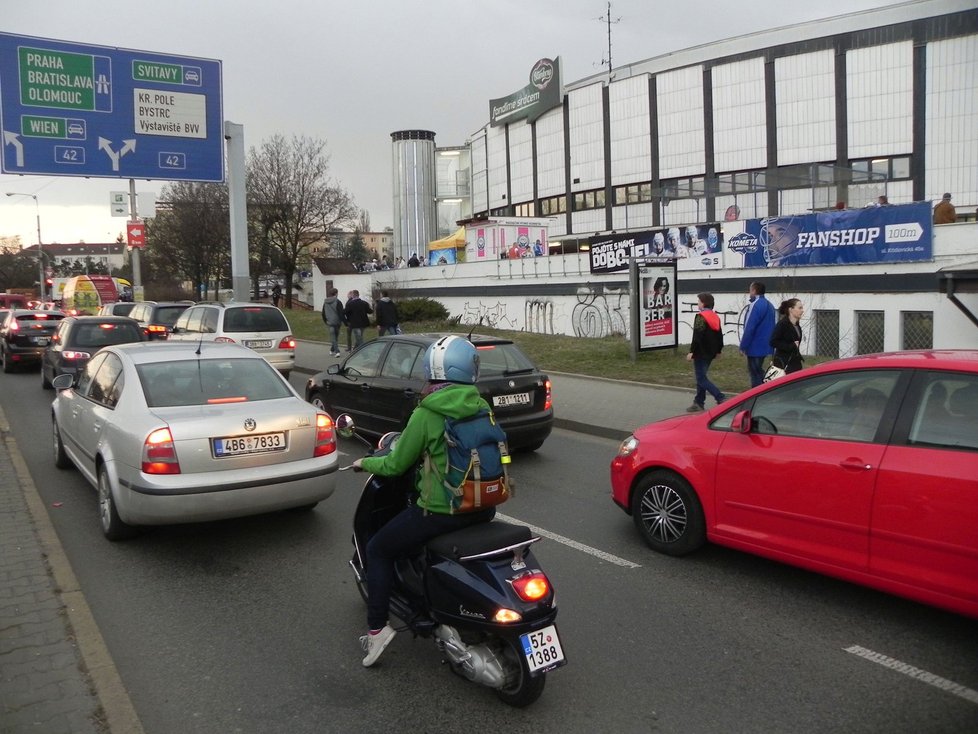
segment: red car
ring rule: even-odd
[[[641,427],[623,442],[610,467],[614,502],[633,517],[639,532],[653,549],[675,556],[688,554],[710,541],[978,618],[978,351],[950,350],[886,353],[839,360],[807,369],[747,391],[708,412],[671,418]]]

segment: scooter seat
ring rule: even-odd
[[[529,527],[496,521],[474,525],[436,537],[426,544],[428,551],[445,557],[457,560],[462,557],[483,554],[529,541],[533,538]]]

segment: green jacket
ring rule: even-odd
[[[442,484],[444,468],[448,459],[444,434],[446,417],[459,418],[470,416],[482,409],[490,410],[488,403],[480,396],[477,388],[472,385],[451,384],[427,395],[413,411],[405,428],[392,451],[384,457],[369,457],[362,460],[361,464],[364,471],[383,476],[399,476],[423,461],[426,452],[430,455],[433,471],[427,472],[422,470],[417,472],[418,506],[432,513],[447,514],[451,511],[446,490]]]

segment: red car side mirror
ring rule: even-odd
[[[743,434],[747,434],[751,432],[752,422],[750,410],[742,410],[735,414],[731,423],[731,427],[733,431]]]

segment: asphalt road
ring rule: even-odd
[[[559,627],[569,663],[550,675],[543,697],[528,710],[511,710],[489,692],[452,676],[430,641],[399,634],[376,669],[362,669],[357,639],[365,627],[365,612],[346,563],[351,553],[349,525],[362,477],[342,472],[336,493],[311,513],[283,513],[228,522],[157,528],[123,544],[104,541],[98,525],[94,490],[74,471],[57,471],[52,462],[48,405],[53,393],[41,390],[37,372],[0,376],[0,402],[145,729],[150,734],[213,732],[601,732],[964,732],[978,727],[978,622],[733,551],[710,547],[684,560],[655,555],[642,544],[629,519],[609,499],[607,468],[617,442],[558,429],[539,453],[516,456],[517,496],[503,508],[505,514],[536,526],[549,535],[534,551],[557,588]],[[343,443],[344,464],[361,453],[357,443]]]

